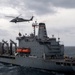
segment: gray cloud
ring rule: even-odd
[[[53,5],[57,7],[70,8],[75,8],[75,0],[50,0],[50,1]]]
[[[20,23],[17,24],[13,24],[10,28],[14,29],[15,30],[23,29],[27,29],[29,27],[26,25],[21,23],[21,26]]]
[[[10,38],[11,35],[8,30],[0,29],[0,42],[3,40],[11,39]]]
[[[59,34],[57,33],[62,34],[67,34],[68,35],[75,34],[75,27],[65,27],[61,28],[60,29],[58,28],[52,28],[48,31],[51,33],[52,33]]]
[[[0,30],[0,36],[2,37],[4,37],[10,34],[9,33],[7,30],[1,29]]]
[[[41,14],[52,13],[56,12],[53,7],[57,7],[68,8],[75,8],[75,0],[33,0],[31,3],[31,0],[29,0],[25,1],[27,0],[23,1],[26,3],[26,7],[29,9],[33,10],[34,11],[38,14]]]
[[[40,14],[53,13],[56,11],[51,7],[50,2],[49,0],[33,0],[31,3],[31,0],[27,0],[26,2],[25,0],[26,6],[27,8],[31,10],[35,11],[35,13]]]
[[[19,12],[24,14],[32,11],[36,13],[34,14],[40,14],[38,15],[42,14],[41,15],[49,13],[55,13],[56,12],[53,7],[57,7],[68,8],[75,8],[75,0],[14,0],[16,1],[10,0],[0,0],[0,6],[4,6],[11,7],[19,11]]]

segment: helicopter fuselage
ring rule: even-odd
[[[25,22],[32,21],[33,20],[33,16],[32,15],[31,19],[25,19],[16,17],[16,18],[11,20],[10,22],[16,22],[14,23],[21,22]]]

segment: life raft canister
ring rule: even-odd
[[[17,52],[22,53],[30,53],[30,51],[31,53],[30,48],[19,48],[18,47]]]

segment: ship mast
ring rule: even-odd
[[[36,32],[35,29],[38,25],[37,21],[36,20],[35,23],[32,24],[32,26],[34,29],[34,37]]]

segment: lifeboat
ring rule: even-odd
[[[19,48],[18,47],[17,52],[22,53],[30,53],[30,49],[28,48]]]

